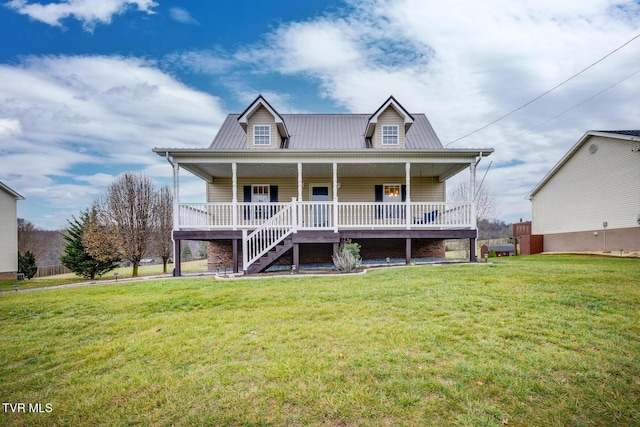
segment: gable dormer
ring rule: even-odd
[[[371,147],[376,149],[397,148],[405,148],[405,136],[415,119],[391,95],[374,114],[368,120],[364,138],[371,141]]]
[[[238,122],[245,132],[247,136],[247,148],[254,149],[271,149],[283,147],[288,139],[289,135],[284,120],[276,110],[260,95],[259,95],[247,109],[238,117]]]

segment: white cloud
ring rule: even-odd
[[[225,117],[216,98],[190,88],[156,68],[154,63],[134,58],[95,56],[30,57],[17,65],[0,65],[0,130],[4,128],[0,145],[3,161],[0,176],[30,199],[41,198],[43,207],[89,205],[95,192],[104,189],[111,170],[137,170],[161,164],[170,172],[165,160],[150,152],[153,147],[207,147]],[[48,209],[42,208],[41,221]],[[46,227],[33,217],[32,222]]]
[[[520,106],[583,69],[636,35],[640,16],[640,4],[632,0],[586,0],[578,3],[543,0],[477,2],[473,0],[461,0],[445,3],[433,0],[353,0],[347,13],[280,25],[259,44],[237,52],[236,60],[254,65],[259,72],[306,78],[319,84],[319,94],[354,112],[374,111],[391,93],[410,111],[426,113],[438,134],[445,144],[479,128]],[[640,107],[634,95],[640,91],[640,74],[566,113],[558,115],[639,69],[640,43],[638,39],[581,75],[524,109],[488,128],[454,144],[449,147],[496,147],[496,152],[483,164],[494,163],[486,179],[508,208],[503,210],[504,215],[528,217],[529,204],[524,199],[533,186],[588,129],[637,129]],[[517,167],[499,167],[517,162]]]
[[[110,23],[113,15],[122,14],[134,5],[140,11],[149,14],[154,13],[153,8],[158,5],[152,0],[68,0],[57,3],[50,3],[46,4],[36,3],[31,3],[26,0],[12,0],[5,4],[8,7],[15,10],[21,14],[26,15],[35,20],[40,21],[53,26],[62,26],[61,21],[67,18],[72,17],[82,22],[85,29],[91,32],[98,23],[106,24]]]
[[[21,134],[21,126],[20,121],[16,119],[6,118],[0,118],[0,145],[2,140],[14,136]]]
[[[89,183],[95,186],[100,186],[105,187],[109,185],[116,177],[112,175],[103,173],[99,173],[92,175],[78,175],[74,176],[75,181],[85,182]]]
[[[190,14],[186,9],[178,7],[174,7],[169,9],[170,17],[174,20],[181,23],[186,24],[192,24],[199,25],[200,23],[190,15]]]
[[[226,72],[236,65],[235,61],[226,58],[224,53],[215,53],[208,51],[186,51],[188,52],[175,53],[165,56],[164,61],[171,66],[192,72],[208,74],[220,74]]]

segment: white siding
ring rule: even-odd
[[[405,184],[404,177],[364,177],[360,178],[352,177],[337,178],[341,186],[338,190],[339,202],[375,202],[375,185],[392,183]],[[428,201],[432,202],[445,201],[445,185],[435,178],[427,177],[412,177],[410,188],[412,202]],[[238,201],[243,202],[243,186],[254,184],[278,185],[278,197],[280,202],[290,202],[292,197],[297,197],[297,178],[238,178]],[[213,184],[208,185],[207,202],[230,202],[232,198],[232,178],[216,178]],[[332,177],[310,177],[304,177],[303,201],[309,201],[309,188],[310,184],[326,183],[331,189],[332,185]]]
[[[254,149],[270,149],[279,148],[279,143],[280,137],[275,123],[275,119],[267,109],[262,106],[255,111],[248,120],[247,135],[248,147]],[[269,125],[271,129],[270,131],[271,141],[271,145],[254,145],[253,133],[254,125]]]
[[[404,119],[397,113],[393,107],[389,106],[379,115],[373,136],[372,137],[372,144],[374,148],[379,149],[383,148],[386,149],[390,149],[405,148],[405,136]],[[382,131],[383,125],[398,125],[398,145],[382,145]]]
[[[17,199],[0,188],[0,273],[13,272],[17,272]]]
[[[632,141],[628,141],[597,136],[593,136],[587,140],[541,189],[532,198],[532,234],[546,234],[600,230],[604,221],[608,222],[608,229],[618,229],[638,226],[637,218],[640,213],[640,152],[631,152]],[[598,150],[591,154],[590,147],[595,144]]]

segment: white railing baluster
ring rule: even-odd
[[[336,210],[333,201],[319,202],[292,201],[292,203],[239,203],[187,203],[180,203],[176,215],[179,229],[195,228],[200,229],[233,229],[235,221],[238,229],[257,229],[277,216],[282,223],[289,224],[296,229],[310,230],[315,229],[324,230],[346,228],[364,228],[369,229],[406,227],[407,223],[412,228],[475,228],[474,205],[470,202],[412,202],[408,205],[403,203],[357,202],[338,202]],[[279,236],[281,232],[276,230],[275,235]],[[265,234],[265,238],[272,236]]]
[[[247,234],[246,230],[243,230],[243,246],[246,250],[247,256],[244,255],[245,250],[243,249],[243,261],[246,260],[243,264],[243,269],[246,271],[248,267],[269,251],[294,231],[297,225],[291,222],[293,217],[291,213],[292,209],[294,209],[295,203],[291,203],[280,209],[251,233]]]

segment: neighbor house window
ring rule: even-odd
[[[254,131],[253,139],[254,145],[271,145],[271,140],[270,134],[271,126],[269,125],[254,125],[253,131]]]
[[[396,125],[382,125],[382,145],[399,145],[399,127]]]

